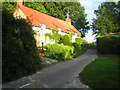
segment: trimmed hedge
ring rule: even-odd
[[[98,54],[120,54],[120,36],[113,35],[110,35],[106,36],[99,36],[97,39],[97,48]]]
[[[72,54],[74,53],[74,47],[72,46],[63,45],[59,44],[54,44],[50,45],[52,44],[48,44],[43,47],[43,48],[47,50],[44,52],[45,57],[46,56],[54,59],[61,60],[67,60],[72,58]]]

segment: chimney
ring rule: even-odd
[[[18,5],[22,6],[23,4],[23,0],[17,0],[17,7]]]
[[[71,18],[70,20],[68,13],[67,15],[66,22],[68,22],[71,26]]]

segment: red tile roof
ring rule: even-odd
[[[17,6],[13,14],[14,16],[14,14],[19,7],[23,12],[27,18],[28,18],[32,25],[39,26],[41,25],[39,24],[45,24],[46,26],[46,28],[51,29],[59,30],[57,29],[60,28],[61,28],[61,31],[69,34],[69,30],[73,33],[71,34],[75,34],[76,31],[77,33],[78,34],[76,35],[81,36],[81,34],[74,26],[69,24],[68,22],[58,19],[46,14],[40,12],[36,10],[30,8],[23,5],[17,5]]]

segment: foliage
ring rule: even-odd
[[[71,45],[71,41],[68,35],[64,35],[62,39],[62,43],[65,45]]]
[[[37,10],[43,13],[48,13],[43,4],[45,2],[25,2],[24,5],[36,10]]]
[[[75,41],[77,44],[82,45],[82,44],[86,44],[89,43],[85,40],[81,38],[76,38]]]
[[[89,22],[88,24],[86,17],[87,17],[87,14],[85,14],[85,10],[83,6],[81,6],[80,2],[24,2],[23,4],[26,6],[34,9],[47,14],[56,18],[63,19],[61,20],[65,20],[67,16],[67,12],[68,13],[71,20],[71,23],[82,33],[82,37],[84,37],[86,32],[89,30],[89,25],[88,27]],[[8,9],[10,9],[10,10],[13,14],[13,10],[14,11],[16,6],[16,2],[4,2],[2,3],[3,5],[6,4],[10,6]]]
[[[99,54],[120,54],[119,50],[120,44],[120,36],[110,35],[106,35],[108,36],[102,36],[97,38],[97,49]]]
[[[54,39],[55,40],[55,44],[59,44],[63,43],[65,45],[71,45],[72,35],[71,31],[69,35],[64,35],[58,34],[58,31],[53,29],[52,30],[52,36],[50,33],[46,33],[45,36],[45,40],[47,40],[47,35],[49,38],[51,42],[51,39]]]
[[[10,15],[8,10],[5,9],[8,8],[3,6],[2,9],[2,53],[3,51],[2,58],[2,81],[5,82],[11,81],[29,74],[31,74],[39,70],[40,70],[41,64],[41,60],[38,54],[37,48],[36,46],[36,42],[34,38],[34,35],[32,30],[32,26],[26,22],[27,21],[20,19],[22,20],[17,20],[13,18],[11,14]]]
[[[81,55],[82,54],[87,50],[86,44],[81,45],[77,43],[72,43],[72,47],[73,45],[75,49],[74,52],[74,58]]]
[[[71,42],[72,40],[72,33],[73,32],[69,31],[69,36]]]
[[[94,89],[99,88],[118,88],[118,83],[119,85],[118,80],[119,82],[118,76],[119,78],[119,72],[120,70],[118,68],[119,64],[118,66],[118,60],[119,60],[118,56],[108,56],[110,57],[99,58],[95,60],[86,66],[82,72],[80,74],[80,79],[82,79],[82,82],[87,85],[88,85],[92,88]]]
[[[94,34],[101,35],[105,35],[111,33],[119,32],[120,30],[119,24],[120,26],[119,20],[120,22],[119,14],[119,10],[120,6],[119,8],[120,2],[120,1],[116,3],[114,2],[105,2],[101,4],[98,8],[98,10],[95,10],[94,13],[96,14],[97,18],[95,18],[97,19],[93,18],[93,25],[92,26]]]
[[[45,39],[47,42],[47,35],[49,38],[51,42],[51,39],[54,39],[56,44],[58,44],[60,40],[61,37],[62,39],[62,35],[57,33],[59,32],[58,31],[53,29],[52,30],[52,34],[54,35],[49,34],[51,33],[46,33],[45,35]]]
[[[9,13],[13,14],[13,13],[15,9],[17,4],[15,3],[17,2],[2,2],[2,7],[5,7],[8,12],[9,10]]]
[[[93,48],[91,49],[96,49],[97,47],[97,43],[96,42],[92,42],[92,43],[85,44],[86,47],[90,49]]]
[[[72,58],[72,54],[74,53],[74,47],[72,46],[70,46],[57,44],[50,45],[52,44],[48,44],[46,45],[42,48],[46,49],[45,53],[44,54],[45,56],[59,60],[67,60]]]

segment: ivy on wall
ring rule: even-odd
[[[54,35],[49,34],[51,33],[46,33],[45,36],[45,41],[47,41],[47,35],[49,38],[51,43],[52,38],[53,39],[54,39],[56,44],[60,44],[64,42],[63,41],[65,35],[58,34],[58,30],[56,30],[52,29],[52,34]],[[69,37],[71,41],[72,39],[72,34],[70,30],[69,32]]]
[[[69,31],[69,37],[71,41],[72,39],[72,33],[73,32]]]

